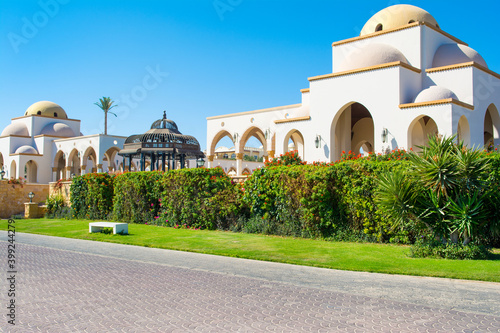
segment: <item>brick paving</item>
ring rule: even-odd
[[[379,297],[361,295],[350,292],[331,291],[327,288],[311,287],[298,283],[288,283],[258,278],[150,262],[142,262],[122,255],[123,259],[36,245],[18,243],[16,247],[19,265],[16,284],[17,324],[14,328],[6,324],[6,318],[3,314],[0,332],[366,332],[500,332],[500,317],[497,313],[489,314],[487,310],[482,313],[429,306]],[[2,283],[1,298],[1,309],[5,309],[6,299],[6,285]],[[492,290],[500,289],[500,284],[478,284]],[[105,244],[108,250],[127,249],[114,244]],[[143,253],[156,253],[161,250],[140,248]],[[209,262],[213,256],[199,257]],[[133,247],[127,247],[132,252],[140,249]],[[0,249],[5,253],[5,241]],[[250,266],[255,263],[244,261]],[[283,270],[290,266],[283,264]]]

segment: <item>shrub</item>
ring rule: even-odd
[[[113,185],[114,175],[110,175],[106,173],[92,173],[79,176],[73,178],[70,190],[71,196],[71,206],[76,217],[80,218],[95,219],[108,219],[113,208]]]
[[[489,248],[483,245],[481,245],[470,243],[466,245],[454,243],[443,243],[436,241],[432,241],[418,240],[410,249],[409,256],[415,258],[440,258],[451,259],[468,260],[487,259],[491,253]]]
[[[155,171],[149,172],[137,172],[125,173],[116,177],[114,181],[113,215],[116,220],[132,223],[141,223],[156,224],[158,219],[160,208],[163,189],[162,182],[163,172]]]
[[[190,228],[215,229],[228,230],[234,225],[241,214],[245,214],[246,210],[241,200],[242,192],[240,185],[234,185],[230,179],[221,168],[199,168],[193,169],[174,170],[165,174],[161,181],[163,190],[162,196],[160,217],[157,223],[171,226],[187,224]]]

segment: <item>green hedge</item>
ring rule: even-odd
[[[227,176],[221,168],[199,169],[187,169],[171,171],[165,174],[162,180],[163,190],[159,223],[170,226],[182,226],[207,229],[219,229],[228,230],[245,210],[242,204],[240,186],[232,183],[231,178]]]
[[[164,176],[162,172],[156,171],[150,172],[139,172],[125,173],[116,177],[114,183],[113,216],[116,220],[133,223],[142,223],[153,224],[157,223],[163,189],[162,180]]]
[[[104,173],[92,173],[79,176],[73,178],[70,190],[71,196],[71,204],[75,217],[79,218],[96,219],[109,219],[113,209],[113,183],[115,176]]]

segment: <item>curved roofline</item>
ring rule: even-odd
[[[426,22],[421,22],[419,21],[396,28],[381,31],[361,36],[359,36],[347,39],[332,43],[332,47],[333,47],[357,41],[379,36],[382,35],[392,33],[403,30],[408,29],[419,26],[425,26],[430,28],[436,31],[458,43],[463,45],[468,46],[468,44],[448,33]]]

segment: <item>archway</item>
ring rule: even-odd
[[[65,172],[66,162],[65,155],[62,151],[58,151],[55,156],[53,170],[55,170],[55,179],[53,179],[53,181],[57,181],[57,180],[66,178]]]
[[[209,155],[214,155],[215,153],[216,147],[221,140],[226,137],[234,144],[233,138],[231,134],[227,131],[225,130],[223,130],[219,132],[213,137],[211,145],[209,151]],[[229,148],[231,147],[226,147]]]
[[[82,165],[86,166],[85,173],[88,173],[97,172],[97,159],[95,151],[92,147],[88,147],[84,154],[82,162]]]
[[[236,168],[232,167],[228,170],[227,175],[231,176],[235,176],[237,175],[237,171]]]
[[[70,168],[70,175],[74,175],[78,176],[81,175],[81,164],[79,156],[79,153],[77,149],[74,149],[70,152],[68,160],[68,165]]]
[[[264,132],[259,128],[257,127],[252,127],[248,129],[247,129],[243,135],[241,137],[239,141],[239,151],[244,153],[245,147],[249,141],[253,138],[255,138],[250,146],[252,146],[252,148],[257,148],[262,149],[264,153],[265,152],[267,151],[267,144]],[[259,147],[253,147],[258,145],[260,143]]]
[[[488,108],[485,114],[484,123],[484,143],[485,147],[491,147],[496,144],[500,144],[500,118],[499,113],[497,107],[492,103]]]
[[[117,169],[117,164],[115,161],[117,154],[120,150],[118,147],[111,147],[105,152],[103,161],[105,161],[105,163],[103,163],[103,170],[104,172],[109,171],[116,171]]]
[[[331,147],[333,147],[333,152],[331,155],[331,161],[335,161],[340,159],[343,151],[346,152],[350,151],[357,154],[363,146],[364,153],[373,152],[374,148],[374,128],[373,117],[367,108],[360,103],[352,102],[346,105],[338,112],[333,121],[331,127]]]
[[[17,177],[17,168],[16,163],[14,160],[11,162],[9,178],[14,179],[18,178]]]
[[[25,167],[25,171],[26,181],[29,183],[37,183],[37,164],[33,160],[29,160],[26,164]]]
[[[304,147],[304,141],[303,136],[301,132],[295,129],[292,130],[286,135],[283,144],[283,152],[287,152],[291,150],[299,152],[298,153],[299,157],[303,159],[304,157],[305,152]]]
[[[421,149],[417,146],[423,146],[427,144],[430,136],[438,135],[438,128],[436,122],[432,118],[428,116],[423,115],[416,118],[410,125],[408,131],[408,146],[415,151],[420,151]]]
[[[471,146],[470,135],[470,129],[468,121],[464,114],[462,115],[459,120],[457,127],[457,141],[459,142],[463,141],[464,145],[468,146],[469,147]]]

